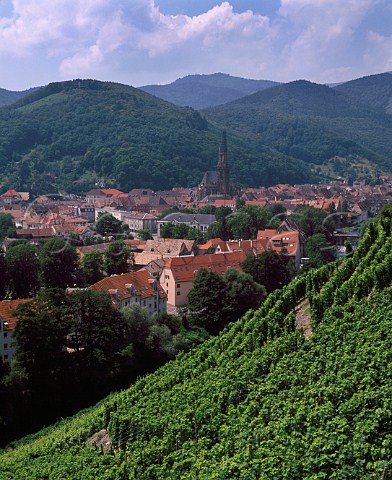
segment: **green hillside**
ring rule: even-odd
[[[38,88],[32,88],[27,90],[21,91],[11,91],[4,89],[0,88],[0,107],[2,106],[11,104],[15,102],[21,98],[34,92]]]
[[[390,134],[392,126],[392,118],[380,108],[367,106],[351,96],[329,87],[304,81],[298,81],[274,87],[240,99],[231,103],[202,111],[209,121],[224,126],[230,132],[237,132],[244,136],[256,137],[259,144],[269,146],[285,154],[309,163],[320,165],[336,156],[347,158],[365,158],[379,168],[388,172],[392,172],[392,138]]]
[[[392,73],[389,72],[375,75],[367,76],[341,84],[335,87],[335,90],[354,98],[362,103],[371,107],[377,107],[390,114],[392,113]]]
[[[136,188],[169,189],[176,185],[193,186],[200,182],[204,173],[216,165],[221,133],[220,126],[213,127],[194,109],[175,106],[130,86],[87,80],[76,80],[67,82],[51,84],[8,107],[0,108],[0,179],[4,189],[9,187],[41,193],[45,193],[63,188],[76,192],[83,192],[92,187],[98,179],[104,179],[107,186],[114,185],[125,190]],[[228,138],[233,181],[250,186],[269,185],[281,181],[296,183],[315,178],[306,165],[269,148],[257,148],[234,134]]]
[[[313,479],[317,478],[354,479],[380,478],[392,469],[392,406],[391,402],[392,376],[392,288],[392,254],[391,209],[367,229],[355,254],[299,277],[286,287],[271,294],[258,311],[250,312],[219,335],[139,381],[127,390],[113,395],[93,408],[23,440],[0,455],[0,480],[54,480],[177,479],[200,480]],[[310,310],[313,334],[305,338],[295,325],[298,320],[308,327]],[[105,434],[109,434],[100,444],[97,433]]]
[[[196,109],[202,109],[230,102],[239,98],[279,84],[276,82],[265,80],[256,80],[230,76],[231,75],[220,73],[206,75],[190,75],[179,79],[167,85],[150,85],[139,87],[144,91],[175,104],[181,106],[189,106]]]

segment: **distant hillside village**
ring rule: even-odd
[[[194,188],[176,188],[166,191],[156,191],[136,188],[127,193],[114,188],[96,187],[80,197],[62,192],[57,195],[43,195],[37,198],[30,198],[29,193],[9,190],[0,195],[0,215],[11,217],[15,228],[11,237],[3,237],[2,246],[5,252],[15,240],[38,245],[54,238],[63,238],[74,245],[81,260],[88,252],[97,251],[103,255],[115,239],[122,238],[131,253],[128,271],[119,275],[107,277],[87,288],[108,292],[116,309],[136,302],[151,315],[172,311],[186,304],[198,271],[203,268],[221,275],[229,268],[240,270],[247,256],[256,256],[271,250],[290,258],[294,273],[299,271],[307,260],[304,248],[307,235],[290,215],[300,206],[313,207],[332,217],[334,223],[333,246],[337,256],[344,254],[347,239],[355,247],[359,237],[358,227],[369,218],[374,217],[392,197],[392,180],[385,176],[380,178],[379,184],[372,186],[355,182],[352,186],[343,181],[309,185],[277,185],[269,187],[239,189],[230,183],[226,138],[223,134],[216,170],[205,174],[200,184]],[[245,206],[268,207],[272,210],[279,204],[278,213],[265,228],[258,228],[246,238],[223,238],[212,236],[213,226],[217,222],[216,211],[226,211],[228,218]],[[8,363],[13,356],[12,335],[16,320],[13,314],[17,306],[28,299],[12,298],[0,302],[0,357]],[[106,216],[121,224],[121,234],[96,230],[97,222]],[[183,238],[173,238],[169,231],[182,225],[185,229]],[[189,238],[189,230],[198,234]],[[75,287],[69,284],[70,291]]]

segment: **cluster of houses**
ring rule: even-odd
[[[135,189],[128,193],[113,189],[98,188],[86,193],[84,198],[70,195],[40,197],[32,201],[27,193],[10,190],[0,196],[0,213],[10,213],[16,225],[16,237],[36,242],[59,236],[65,238],[72,236],[85,240],[97,235],[92,226],[100,213],[109,213],[129,226],[130,232],[136,237],[139,230],[148,230],[154,235],[152,240],[125,240],[133,253],[132,272],[108,277],[89,287],[93,290],[104,291],[110,296],[113,306],[120,309],[134,303],[146,309],[149,315],[159,314],[186,304],[188,296],[198,271],[202,268],[222,275],[229,268],[241,269],[241,264],[248,255],[256,255],[271,249],[289,256],[295,269],[299,269],[303,253],[304,239],[301,233],[284,221],[278,229],[260,230],[254,240],[223,241],[219,239],[212,239],[203,245],[198,245],[192,240],[169,239],[159,237],[163,223],[184,223],[203,232],[215,221],[214,215],[198,214],[172,213],[160,219],[161,214],[173,207],[201,207],[206,205],[227,206],[235,210],[238,199],[227,196],[217,198],[213,195],[198,199],[198,192],[191,189],[181,188],[160,192],[144,189]],[[290,214],[299,205],[310,205],[345,219],[345,224],[358,224],[377,213],[392,197],[392,182],[384,177],[383,184],[372,187],[357,183],[351,186],[339,181],[323,185],[278,185],[273,187],[243,190],[240,198],[247,204],[262,206],[282,203]],[[0,358],[7,362],[11,361],[14,350],[12,343],[12,333],[17,319],[14,315],[17,306],[29,299],[0,301]],[[80,257],[92,249],[104,252],[110,243],[98,243],[93,245],[77,247]],[[342,234],[342,243],[347,234]],[[7,239],[3,247],[7,249]]]

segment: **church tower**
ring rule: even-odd
[[[226,131],[223,129],[221,143],[220,145],[218,161],[216,169],[217,175],[217,193],[222,195],[226,195],[230,194],[229,170],[227,150],[227,146]]]

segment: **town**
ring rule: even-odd
[[[87,192],[83,197],[62,192],[55,195],[44,195],[31,199],[28,192],[18,192],[11,189],[0,195],[0,215],[12,220],[11,224],[15,227],[10,236],[3,235],[2,246],[5,253],[15,242],[37,245],[59,237],[75,245],[81,262],[88,252],[95,251],[103,255],[110,243],[121,238],[131,253],[126,272],[107,277],[88,287],[109,293],[117,309],[135,302],[146,308],[149,315],[168,311],[176,313],[176,308],[186,305],[196,274],[201,268],[222,274],[229,268],[239,269],[248,255],[257,255],[269,250],[284,253],[291,259],[294,271],[298,272],[309,259],[305,255],[306,232],[301,231],[291,219],[296,209],[306,206],[321,210],[334,221],[334,229],[332,233],[334,257],[344,255],[346,250],[345,242],[349,241],[355,248],[359,238],[358,228],[368,219],[374,217],[392,197],[392,181],[383,175],[375,185],[365,185],[359,182],[348,185],[346,181],[291,186],[279,184],[271,187],[244,188],[235,196],[230,194],[227,171],[221,150],[216,172],[207,172],[201,184],[195,188],[176,188],[166,191],[154,191],[147,189],[135,189],[127,193],[114,188],[96,188]],[[245,206],[260,208],[273,208],[277,205],[281,206],[273,224],[257,231],[253,238],[215,238],[208,234],[217,221],[214,212],[220,209],[232,215]],[[8,293],[6,299],[0,302],[0,357],[6,362],[11,362],[14,351],[12,333],[17,319],[14,315],[16,308],[27,300]],[[104,232],[95,227],[102,216],[114,220],[122,227]],[[185,226],[183,238],[170,238],[170,227]],[[219,183],[219,170],[223,165],[225,182]],[[75,285],[67,285],[71,290]]]

